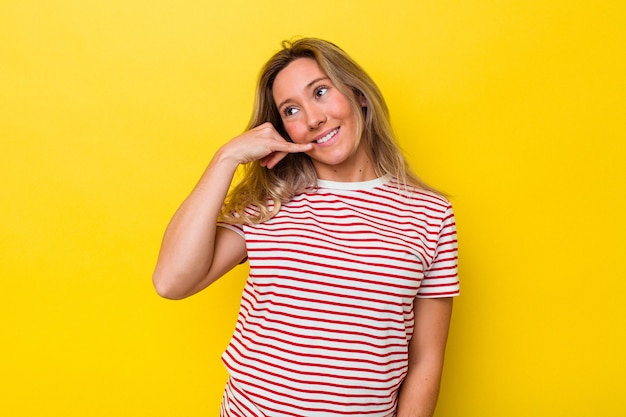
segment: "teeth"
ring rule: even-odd
[[[320,139],[316,141],[316,143],[321,144],[325,143],[326,142],[336,135],[339,129],[337,128],[336,128],[325,136]]]

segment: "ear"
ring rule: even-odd
[[[367,101],[365,95],[361,93],[359,93],[359,98],[361,106],[365,108],[367,107]]]
[[[353,93],[354,91],[355,96],[359,101],[360,106],[363,108],[367,108],[367,101],[365,95],[359,89],[355,88],[353,88]]]

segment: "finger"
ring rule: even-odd
[[[269,169],[271,169],[277,165],[288,153],[286,152],[274,152],[261,160],[261,165]]]
[[[276,151],[291,153],[307,152],[312,149],[313,145],[309,143],[310,144],[297,144],[290,142],[283,142],[279,144],[281,145],[276,146]]]
[[[289,153],[297,153],[309,151],[314,146],[311,144],[296,144],[289,142],[285,142],[275,147],[275,151],[261,159],[261,165],[266,167],[270,169],[274,167],[279,162]]]

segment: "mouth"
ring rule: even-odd
[[[338,133],[339,129],[340,128],[335,128],[322,137],[316,140],[315,139],[315,143],[320,144],[322,144],[330,140],[331,139]]]

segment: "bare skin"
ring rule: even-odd
[[[332,82],[321,69],[315,60],[308,58],[300,58],[292,62],[277,75],[274,85],[273,96],[286,131],[294,143],[312,143],[314,148],[307,152],[315,168],[319,179],[346,182],[367,181],[376,177],[370,150],[358,134],[357,119],[349,100]]]
[[[270,170],[289,153],[305,152],[310,156],[319,178],[336,181],[363,181],[375,178],[370,151],[356,135],[356,117],[347,99],[328,79],[313,59],[303,58],[294,61],[279,73],[274,84],[274,97],[286,130],[293,142],[286,141],[270,123],[265,123],[234,138],[221,147],[212,159],[196,186],[174,215],[166,230],[153,277],[154,286],[161,296],[172,299],[181,299],[201,291],[242,261],[247,256],[244,238],[232,231],[215,225],[238,165],[256,161]],[[418,299],[414,300],[415,320],[413,337],[409,345],[409,360],[408,373],[402,385],[398,399],[397,417],[432,417],[438,396],[452,306],[452,298]]]
[[[413,337],[409,345],[409,364],[408,371],[400,391],[397,412],[397,417],[433,417],[438,397],[450,320],[452,311],[453,298],[422,299],[418,297],[414,302],[415,321]]]
[[[280,136],[270,123],[265,123],[232,139],[218,150],[196,186],[174,215],[165,232],[153,277],[153,283],[159,295],[172,299],[181,299],[201,291],[235,266],[246,256],[245,242],[239,235],[227,229],[216,227],[217,219],[238,165],[258,160],[270,170],[289,153],[305,152],[311,149],[312,144],[296,144],[288,142]]]

